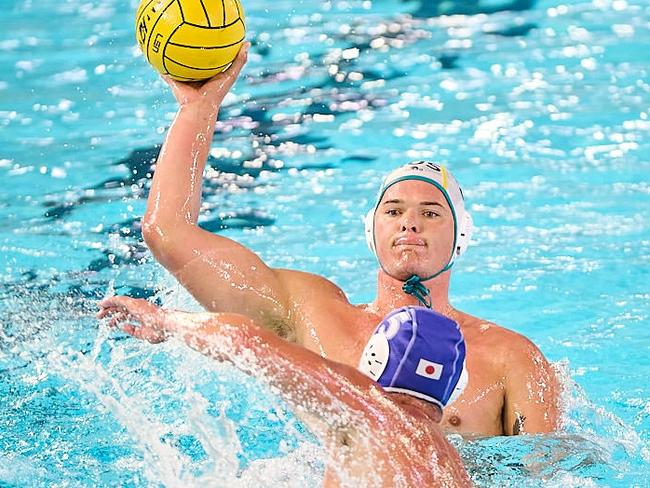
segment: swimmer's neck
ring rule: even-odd
[[[404,283],[389,276],[381,268],[378,273],[377,288],[377,295],[375,301],[368,305],[377,314],[383,316],[396,309],[406,306],[415,306],[420,304],[416,298],[411,295],[406,294],[402,289]],[[432,305],[432,309],[444,315],[448,315],[452,308],[449,303],[449,289],[451,270],[448,270],[440,275],[423,283],[430,291]]]

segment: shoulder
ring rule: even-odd
[[[461,312],[460,324],[469,348],[483,350],[490,353],[496,361],[500,362],[506,371],[516,368],[523,368],[532,367],[546,361],[540,349],[528,338],[522,334],[494,323]]]
[[[308,296],[313,299],[325,298],[326,299],[334,299],[348,301],[347,297],[341,288],[331,281],[324,277],[316,274],[295,270],[275,268],[276,275],[286,288],[289,294],[289,298],[293,300],[299,299]]]

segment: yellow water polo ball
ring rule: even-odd
[[[136,35],[139,46],[150,64],[159,72],[180,81],[193,81],[207,79],[225,70],[235,58],[245,37],[245,21],[243,8],[239,0],[142,0],[136,14]]]

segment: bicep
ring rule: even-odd
[[[286,319],[288,315],[287,298],[285,289],[276,271],[268,266],[252,251],[241,244],[222,236],[215,235],[196,226],[189,226],[183,229],[176,229],[167,236],[162,237],[166,242],[154,252],[157,260],[176,277],[179,282],[209,311],[235,313],[246,315],[263,324],[277,323]]]
[[[516,356],[512,359],[507,377],[503,425],[506,435],[546,433],[551,432],[557,429],[559,420],[559,398],[560,390],[558,381],[553,369],[536,346],[526,340],[526,344],[522,347],[517,349]]]

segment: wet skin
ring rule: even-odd
[[[157,344],[172,336],[179,338],[192,348],[218,361],[230,361],[238,368],[269,383],[329,450],[323,486],[330,488],[341,486],[385,486],[470,487],[471,483],[458,454],[445,438],[438,425],[441,413],[437,406],[404,394],[388,393],[355,368],[323,358],[305,348],[289,342],[253,322],[250,318],[239,314],[188,313],[162,309],[144,300],[125,297],[111,297],[100,302],[99,318],[108,318],[108,326],[118,326],[135,337]]]
[[[210,312],[242,314],[284,337],[328,359],[356,367],[366,342],[382,318],[395,308],[417,304],[417,300],[401,291],[402,281],[412,275],[429,276],[447,264],[453,244],[453,220],[450,208],[439,190],[426,182],[409,180],[394,185],[386,191],[375,217],[377,252],[387,273],[378,269],[376,298],[371,304],[352,305],[341,289],[324,277],[299,271],[269,268],[253,251],[230,239],[202,230],[197,224],[201,200],[201,180],[220,105],[247,59],[244,51],[229,70],[202,85],[188,85],[168,80],[180,107],[157,162],[143,225],[143,237],[155,257]],[[556,428],[558,417],[558,385],[550,366],[539,350],[523,336],[454,309],[447,300],[451,270],[423,283],[431,292],[433,309],[457,321],[466,339],[469,383],[463,394],[445,413],[443,424],[448,430],[483,435],[548,432]]]

